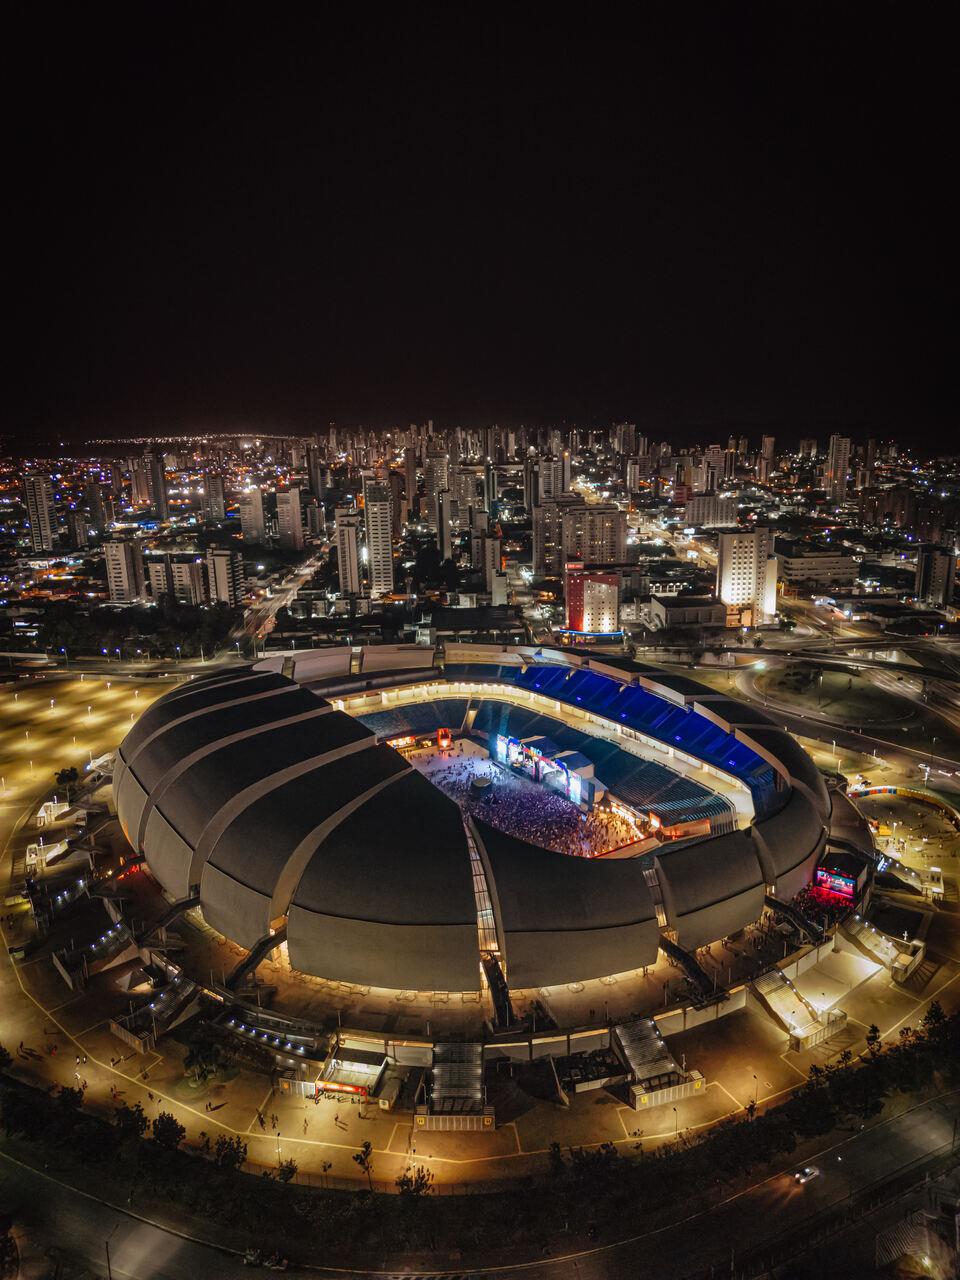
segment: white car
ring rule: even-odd
[[[820,1175],[820,1169],[815,1166],[806,1166],[794,1173],[794,1180],[797,1185],[804,1185]]]

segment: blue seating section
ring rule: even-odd
[[[676,705],[636,685],[623,685],[619,681],[593,671],[559,664],[486,668],[481,664],[463,664],[446,668],[446,678],[468,680],[486,679],[509,683],[619,721],[637,731],[682,750],[743,780],[751,789],[757,818],[776,810],[784,797],[774,770],[762,758],[735,737],[689,707]],[[539,731],[535,727],[514,736],[529,737]],[[544,734],[556,738],[556,734],[543,729]],[[591,753],[579,744],[576,749]]]
[[[438,700],[434,702],[418,703],[384,710],[358,717],[359,721],[379,737],[391,737],[409,734],[423,734],[432,733],[441,728],[460,730],[466,711],[468,701],[464,698]]]
[[[615,795],[638,810],[655,812],[667,826],[730,814],[729,806],[722,798],[701,785],[654,761],[643,760],[612,743],[591,736],[539,712],[484,698],[480,705],[473,726],[473,731],[488,735],[499,733],[522,740],[539,737],[547,737],[563,750],[579,751],[594,763],[596,777]]]

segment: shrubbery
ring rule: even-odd
[[[873,1028],[863,1057],[855,1060],[845,1051],[837,1065],[812,1068],[807,1081],[784,1103],[761,1114],[722,1122],[691,1143],[678,1142],[633,1159],[608,1143],[592,1149],[552,1150],[546,1177],[528,1180],[522,1196],[513,1190],[451,1198],[432,1194],[430,1174],[416,1171],[398,1182],[399,1196],[329,1191],[287,1184],[296,1172],[290,1161],[268,1178],[241,1173],[247,1150],[240,1138],[205,1142],[201,1154],[182,1151],[175,1118],[160,1116],[153,1124],[154,1137],[142,1139],[147,1121],[139,1107],[120,1107],[115,1125],[87,1114],[78,1091],[65,1089],[56,1098],[9,1082],[0,1091],[0,1121],[7,1132],[55,1149],[85,1164],[113,1160],[118,1181],[136,1188],[136,1194],[170,1202],[199,1217],[250,1233],[257,1243],[293,1251],[296,1239],[311,1240],[311,1251],[323,1247],[329,1258],[379,1258],[402,1249],[543,1248],[561,1231],[596,1238],[617,1235],[625,1222],[667,1220],[679,1203],[687,1214],[716,1196],[718,1186],[792,1153],[800,1143],[878,1114],[889,1097],[960,1084],[960,1014],[946,1015],[934,1002],[918,1030],[902,1029],[896,1042],[882,1049]]]

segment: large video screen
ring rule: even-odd
[[[583,785],[580,775],[571,772],[563,762],[554,760],[546,756],[534,747],[523,744],[518,739],[497,733],[492,740],[491,754],[497,762],[524,774],[542,785],[563,795],[579,806],[583,799]]]

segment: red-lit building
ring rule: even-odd
[[[607,634],[619,631],[619,606],[620,578],[618,573],[585,568],[580,562],[568,562],[565,568],[566,629],[573,631],[597,634]]]

